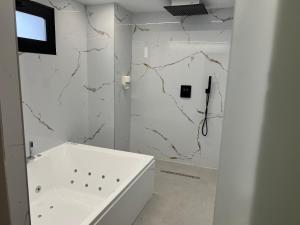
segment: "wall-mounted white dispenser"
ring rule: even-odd
[[[131,78],[131,77],[127,75],[123,75],[125,76],[122,76],[122,85],[125,90],[129,89],[130,88]]]
[[[149,50],[147,46],[145,46],[144,49],[144,58],[148,58],[149,54]]]

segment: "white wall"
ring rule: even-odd
[[[38,0],[38,2],[55,8],[57,55],[48,55],[25,53],[19,53],[24,116],[26,147],[30,141],[34,141],[34,153],[42,152],[56,145],[69,141],[125,150],[129,150],[130,120],[130,91],[124,91],[121,85],[121,76],[131,72],[131,26],[121,25],[130,23],[130,14],[125,10],[114,4],[84,6],[74,1],[68,0]],[[115,39],[115,31],[118,35]]]
[[[154,155],[159,159],[179,162],[204,167],[217,168],[218,164],[226,86],[232,22],[232,10],[218,10],[207,16],[174,17],[166,13],[135,14],[132,22],[130,12],[114,4],[108,4],[84,6],[69,0],[62,1],[54,0],[38,0],[42,3],[54,7],[56,15],[57,56],[24,53],[20,55],[26,145],[32,139],[35,143],[35,153],[46,150],[53,146],[67,141],[71,141],[103,147],[134,151]],[[204,116],[207,82],[210,75],[214,77],[209,112],[209,135],[205,138],[200,134]],[[180,85],[192,84],[192,99],[180,99]],[[121,85],[121,77],[128,74],[132,76],[132,89],[125,91]],[[144,57],[144,48],[148,47],[148,57]],[[145,25],[145,23],[158,23],[161,25]],[[130,26],[131,22],[138,25]]]
[[[224,104],[226,88],[232,20],[232,10],[217,10],[210,16],[174,17],[166,13],[150,13],[134,14],[133,21],[137,25],[133,27],[132,107],[131,112],[131,151],[154,155],[158,159],[172,161],[204,167],[217,168],[218,164],[222,127]],[[209,133],[207,137],[201,136],[201,127],[203,122],[206,98],[205,89],[207,88],[209,76],[213,76],[211,99],[209,107]],[[192,85],[192,99],[187,99],[180,98],[180,85]],[[145,47],[149,53],[145,58]]]
[[[131,14],[117,4],[105,4],[103,5],[96,5],[87,6],[88,26],[88,48],[95,51],[88,55],[88,85],[86,89],[89,93],[89,135],[85,143],[103,147],[124,150],[129,150],[130,122],[130,90],[124,90],[121,84],[121,79],[123,75],[130,75],[131,71],[131,26],[127,24],[131,23]]]
[[[130,128],[131,122],[130,118],[131,112],[131,89],[125,90],[122,85],[122,76],[127,75],[131,76],[132,50],[132,26],[130,25],[132,22],[131,13],[117,4],[115,4],[115,103],[115,145],[115,149],[124,150],[129,150],[130,146]]]
[[[81,143],[87,135],[88,127],[88,92],[82,87],[87,84],[87,55],[91,54],[87,48],[87,36],[86,38],[87,23],[85,9],[81,4],[68,0],[64,1],[56,0],[39,0],[38,2],[55,8],[57,55],[47,55],[27,53],[19,53],[23,107],[26,145],[27,149],[29,141],[34,141],[35,146],[34,150],[36,154],[68,140]]]
[[[15,10],[14,1],[8,0],[2,0],[0,3],[0,53],[0,136],[1,134],[0,143],[0,160],[1,175],[5,172],[5,177],[1,176],[0,189],[1,193],[0,211],[0,223],[4,225],[9,224],[3,219],[7,217],[6,201],[2,197],[7,194],[9,209],[10,225],[30,225],[29,210],[29,206],[25,155],[24,138],[24,132],[22,120],[21,94],[20,87],[19,69],[18,65],[17,48],[15,22]]]
[[[300,107],[298,99],[300,78],[299,73],[299,43],[300,35],[298,23],[300,18],[298,11],[300,3],[296,1],[285,1],[269,0],[259,1],[241,0],[236,2],[236,8],[232,50],[226,101],[224,127],[222,143],[215,215],[215,225],[280,225],[284,224],[295,225],[300,224],[299,209],[300,194],[299,173],[300,144],[299,138],[300,120],[299,122]]]
[[[88,20],[88,49],[93,50],[88,56],[88,84],[85,88],[88,93],[88,102],[89,134],[84,143],[109,148],[114,148],[114,84],[115,80],[114,75],[114,17],[115,17],[113,4],[106,4],[102,5],[95,5],[87,6],[86,8]]]

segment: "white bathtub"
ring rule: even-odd
[[[148,200],[151,198],[153,190],[154,168],[154,161],[153,157],[149,156],[119,151],[89,146],[71,143],[66,143],[50,150],[36,157],[36,159],[29,161],[28,166],[29,194],[32,225],[131,225]]]

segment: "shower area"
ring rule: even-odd
[[[118,3],[91,4],[84,0],[36,0],[36,2],[53,8],[55,13],[56,55],[19,52],[19,56],[26,149],[27,156],[43,153],[49,149],[68,142],[143,154],[153,156],[156,161],[156,175],[153,196],[134,224],[186,224],[190,225],[198,224],[199,218],[205,224],[212,224],[217,171],[219,159],[231,37],[233,17],[233,7],[214,7],[208,4],[208,15],[173,16],[163,8],[159,11],[142,11],[137,8],[128,8]],[[209,78],[211,76],[211,85],[208,103],[207,93]],[[207,136],[203,135],[203,125],[207,124]]]

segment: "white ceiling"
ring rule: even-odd
[[[76,0],[84,4],[99,4],[117,2],[122,6],[129,10],[129,11],[136,12],[151,12],[164,11],[164,0]],[[234,5],[235,0],[202,0],[202,1],[206,6],[206,7],[210,9],[227,8],[232,8]]]

